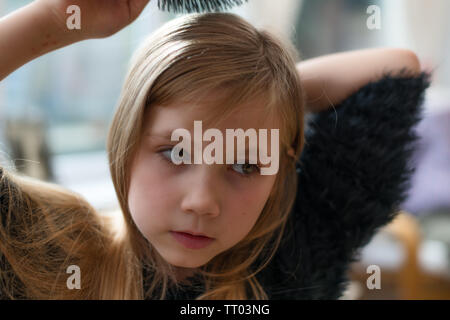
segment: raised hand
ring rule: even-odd
[[[138,17],[150,0],[36,0],[0,19],[0,81],[25,63],[47,53],[86,39],[103,38],[112,35],[127,26]],[[79,28],[69,28],[67,21],[79,11]],[[77,10],[68,12],[68,8],[74,5]]]
[[[55,20],[57,24],[60,28],[67,28],[67,20],[70,15],[67,11],[68,7],[74,5],[80,7],[81,29],[77,30],[71,30],[71,33],[76,33],[80,38],[80,40],[87,39],[108,37],[114,34],[130,24],[138,17],[150,0],[36,0],[37,4],[43,6]]]

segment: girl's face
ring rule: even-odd
[[[237,244],[248,234],[256,222],[272,190],[277,175],[261,175],[257,170],[257,164],[247,164],[238,164],[229,164],[225,164],[226,146],[226,129],[256,129],[268,129],[268,151],[270,155],[270,129],[277,129],[272,121],[263,121],[264,116],[258,109],[257,101],[244,105],[235,113],[223,121],[218,128],[222,133],[224,164],[188,164],[175,165],[171,160],[171,149],[181,141],[171,141],[171,133],[178,128],[186,128],[192,136],[191,150],[192,154],[194,149],[194,120],[200,120],[214,107],[213,98],[211,102],[200,105],[177,103],[166,106],[155,106],[151,108],[145,118],[143,139],[132,165],[128,205],[134,222],[140,231],[166,261],[176,267],[189,268],[196,268],[205,264],[214,257]],[[204,234],[214,239],[206,247],[195,249],[186,247],[177,240],[170,231],[188,230]],[[210,141],[202,141],[203,151]],[[203,133],[209,128],[203,124]]]

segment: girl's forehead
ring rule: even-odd
[[[180,101],[164,105],[155,105],[151,106],[144,120],[144,125],[148,131],[165,132],[179,128],[184,128],[189,130],[194,129],[194,121],[202,121],[202,125],[206,128],[216,128],[220,130],[241,128],[244,129],[279,129],[279,121],[273,116],[268,115],[266,108],[258,100],[250,101],[235,107],[233,112],[225,117],[221,118],[221,112],[214,103],[214,100],[203,100],[197,103]],[[216,120],[210,121],[212,113]]]

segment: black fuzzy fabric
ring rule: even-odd
[[[376,232],[395,217],[401,204],[406,198],[413,170],[407,165],[418,140],[415,127],[422,117],[425,92],[430,84],[430,74],[424,72],[413,77],[404,70],[395,75],[385,72],[381,78],[365,85],[334,108],[307,117],[306,144],[298,163],[298,194],[281,246],[268,266],[256,276],[272,300],[291,299],[338,299],[343,293],[348,283],[347,273],[351,263],[359,259],[360,249],[369,242]],[[176,292],[172,291],[168,299],[195,299],[203,289],[198,281],[195,286]]]
[[[291,232],[271,267],[272,271],[262,276],[272,299],[337,299],[342,295],[348,281],[346,275],[350,263],[359,259],[360,249],[369,242],[378,229],[391,221],[399,210],[399,206],[406,198],[413,170],[407,165],[418,140],[414,128],[422,118],[424,94],[430,83],[430,75],[425,73],[415,77],[403,73],[396,76],[385,74],[380,80],[367,84],[335,108],[311,116],[305,133],[307,143],[299,163],[299,189],[290,222]]]

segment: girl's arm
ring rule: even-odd
[[[390,72],[379,80],[370,82],[342,101],[337,108],[311,114],[308,118],[305,134],[306,145],[298,162],[298,190],[294,206],[287,225],[286,236],[269,269],[274,270],[261,277],[272,292],[271,299],[338,299],[348,283],[348,271],[351,263],[360,259],[360,249],[367,244],[380,228],[386,225],[396,217],[408,194],[413,172],[410,161],[419,138],[414,128],[423,118],[423,103],[426,91],[430,84],[431,73],[423,72],[417,75],[394,75]]]
[[[30,61],[49,52],[82,40],[107,37],[115,33],[135,20],[150,0],[119,0],[115,1],[107,0],[36,0],[28,5],[0,19],[0,81],[18,68]],[[67,12],[67,8],[72,5],[80,7],[81,29],[69,29],[66,23],[67,19],[72,15],[73,11]]]
[[[421,69],[419,60],[415,53],[407,49],[387,48],[374,48],[332,54],[306,60],[297,64],[297,68],[300,74],[307,98],[307,111],[312,112],[320,112],[340,103],[346,98],[366,84],[372,81],[379,79],[384,71],[399,71],[403,68],[410,70],[412,74],[417,75]]]

